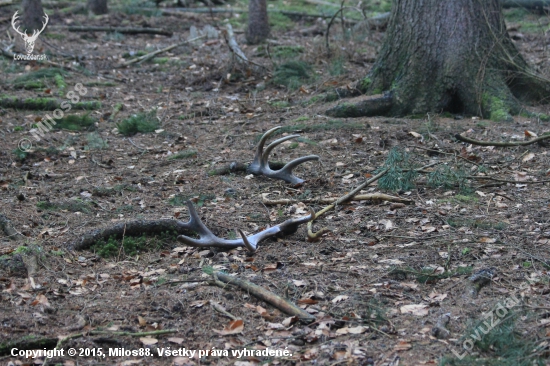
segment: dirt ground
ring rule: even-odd
[[[550,173],[549,142],[511,147],[476,146],[455,140],[456,133],[484,141],[525,141],[550,131],[549,123],[535,116],[514,116],[513,121],[497,122],[475,117],[430,114],[413,118],[382,118],[333,119],[323,115],[328,105],[314,97],[351,84],[369,72],[384,30],[368,30],[361,37],[343,41],[340,26],[331,29],[333,59],[327,59],[323,35],[327,22],[299,19],[288,30],[274,29],[270,43],[271,55],[259,46],[246,46],[241,31],[235,37],[249,59],[268,68],[242,74],[223,39],[204,39],[157,56],[163,58],[128,67],[119,67],[125,54],[161,49],[189,38],[191,25],[201,29],[209,23],[222,27],[228,15],[182,14],[147,16],[115,12],[98,18],[76,13],[66,17],[52,12],[48,33],[60,35],[40,37],[35,53],[50,52],[50,60],[72,68],[64,77],[68,91],[80,83],[88,89],[82,100],[101,102],[101,108],[90,113],[95,124],[85,131],[52,130],[38,143],[28,132],[49,111],[0,109],[0,212],[21,235],[13,240],[0,230],[0,364],[43,364],[44,358],[11,357],[11,350],[62,348],[66,354],[47,360],[48,365],[226,365],[291,364],[408,365],[465,364],[493,365],[548,364],[550,236]],[[411,158],[401,169],[420,169],[413,186],[382,190],[375,182],[361,193],[381,192],[414,201],[408,206],[382,201],[355,201],[332,210],[314,222],[313,230],[330,229],[318,242],[307,242],[305,224],[290,236],[262,241],[254,255],[242,248],[224,251],[187,247],[170,235],[159,237],[146,236],[145,245],[130,253],[115,239],[115,256],[102,257],[98,250],[73,250],[70,245],[92,230],[134,220],[189,219],[185,201],[191,198],[204,224],[220,237],[237,238],[236,228],[250,234],[326,206],[306,199],[342,196],[376,173],[397,148]],[[301,139],[285,142],[271,154],[271,161],[288,161],[312,153],[321,159],[298,166],[294,173],[307,181],[298,187],[244,172],[209,176],[209,172],[234,162],[251,163],[259,135],[276,126],[285,126],[284,134],[298,133]],[[223,271],[274,292],[316,316],[313,323],[303,324],[235,286],[211,286],[206,268]],[[550,77],[550,37],[547,16],[524,15],[543,28],[522,30],[522,18],[508,22],[516,43],[530,61]],[[315,77],[294,90],[270,83],[269,73],[283,61],[272,54],[286,46],[302,46],[295,58],[311,64]],[[17,89],[12,80],[24,74],[51,66],[1,59],[2,94],[30,98],[59,95],[58,85],[46,79],[47,89]],[[172,37],[68,32],[63,25],[161,27],[175,32]],[[139,112],[157,108],[158,130],[126,137],[116,131],[117,123]],[[501,322],[477,343],[469,336],[498,304],[509,305]],[[481,273],[491,278],[474,297],[471,277]],[[210,351],[201,358],[187,354],[159,356],[168,349]],[[34,144],[24,157],[14,152],[24,137]],[[472,343],[471,360],[458,362],[457,354],[464,354],[465,339]],[[295,203],[272,205],[263,202],[263,193],[270,199],[295,199]],[[140,351],[137,355],[109,356],[109,349]],[[550,114],[549,105],[530,107],[531,112]],[[287,351],[286,357],[253,352],[265,350]],[[246,349],[255,351],[237,358],[231,351]],[[66,356],[71,347],[84,354],[73,357]],[[2,9],[0,18],[11,17],[10,7]],[[78,63],[90,72],[75,71]],[[11,29],[8,18],[1,28]],[[91,143],[99,138],[103,146]]]

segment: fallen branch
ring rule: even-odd
[[[67,28],[69,32],[115,32],[125,34],[149,34],[162,35],[170,37],[173,35],[173,32],[168,31],[158,28],[144,28],[122,27],[94,27],[74,26],[70,26]]]
[[[456,134],[455,137],[458,140],[476,145],[483,146],[509,147],[516,146],[523,146],[528,145],[542,141],[546,139],[550,139],[550,134],[541,136],[528,141],[508,142],[483,141],[473,139],[463,136],[459,134]]]
[[[316,197],[318,198],[298,199],[277,199],[271,200],[266,197],[270,194],[268,193],[262,193],[262,202],[266,205],[285,205],[297,203],[301,202],[306,203],[331,204],[337,201],[339,198],[334,197],[326,198]],[[348,201],[383,201],[396,202],[398,203],[411,204],[415,202],[412,200],[402,198],[381,193],[373,193],[369,194],[356,195],[354,196]]]
[[[327,228],[323,228],[315,233],[312,230],[312,224],[314,220],[337,206],[351,199],[361,190],[370,184],[378,180],[388,172],[388,169],[386,168],[379,173],[373,177],[367,180],[347,194],[339,198],[333,203],[327,206],[315,214],[312,220],[307,223],[307,231],[308,241],[314,241],[319,239],[322,235],[330,230]]]
[[[157,55],[171,50],[178,47],[194,41],[206,37],[204,36],[199,36],[177,44],[174,44],[165,48],[147,54],[127,61],[121,64],[119,67],[123,67],[128,66],[135,63],[141,63],[152,58]]]
[[[502,7],[504,8],[523,7],[521,8],[531,9],[544,10],[544,7],[550,7],[550,0],[501,0]]]
[[[61,108],[61,101],[55,98],[31,98],[25,99],[14,97],[4,97],[0,99],[0,108],[10,108],[24,110],[32,110],[53,111]],[[72,105],[72,109],[85,110],[96,110],[101,108],[101,103],[96,101],[91,101],[89,102],[79,102]]]
[[[476,179],[483,180],[485,179],[503,183],[524,184],[537,184],[550,183],[550,180],[534,181],[526,181],[508,180],[496,178],[488,176],[466,176],[466,178],[471,179]]]
[[[268,69],[262,65],[252,61],[248,59],[244,53],[237,44],[231,24],[227,24],[226,29],[222,31],[225,40],[230,50],[236,57],[239,63],[244,64],[250,64],[255,66],[259,68]]]
[[[0,228],[10,239],[15,240],[21,240],[25,238],[25,236],[21,234],[16,230],[13,227],[9,219],[5,216],[1,214],[0,215]]]
[[[101,240],[107,241],[111,236],[119,240],[124,236],[140,236],[146,234],[153,235],[165,232],[175,232],[179,235],[184,234],[189,234],[193,232],[187,223],[179,220],[167,219],[161,219],[159,220],[137,220],[124,223],[120,223],[110,227],[94,230],[85,234],[75,241],[69,244],[69,249],[82,250],[89,249],[92,245]]]
[[[213,276],[217,281],[237,286],[248,293],[263,301],[264,301],[280,310],[286,314],[297,317],[301,321],[305,323],[310,323],[316,320],[315,317],[292,303],[273,293],[264,288],[247,281],[234,277],[223,272],[214,272],[212,268],[206,268],[205,272]]]

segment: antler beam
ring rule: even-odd
[[[189,210],[190,218],[188,224],[190,229],[194,231],[199,235],[199,239],[193,238],[183,235],[177,237],[178,241],[193,247],[215,247],[227,249],[231,249],[239,247],[245,247],[251,252],[256,252],[259,242],[267,238],[280,234],[288,235],[294,233],[298,228],[300,224],[306,223],[315,217],[314,211],[310,208],[310,215],[298,218],[289,219],[282,223],[264,230],[248,237],[240,230],[238,230],[242,238],[233,240],[220,238],[214,235],[201,221],[191,201],[187,201],[187,206]]]
[[[310,155],[296,159],[288,163],[282,168],[278,170],[273,170],[269,167],[268,158],[272,150],[278,145],[286,141],[301,136],[299,135],[289,135],[274,141],[266,147],[264,152],[264,147],[265,143],[269,136],[282,127],[278,126],[267,131],[260,140],[257,146],[254,161],[249,165],[248,170],[251,173],[257,175],[263,175],[271,178],[284,180],[286,182],[295,185],[303,183],[305,181],[292,174],[292,170],[297,166],[305,162],[319,159],[318,155]]]

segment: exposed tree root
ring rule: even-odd
[[[390,110],[393,104],[393,97],[391,93],[387,93],[383,95],[362,96],[337,105],[326,111],[327,115],[335,117],[358,117],[367,116],[384,115]]]
[[[286,314],[297,317],[301,322],[310,323],[317,319],[313,316],[292,303],[269,291],[264,288],[247,281],[236,278],[223,272],[213,272],[209,273],[214,276],[216,285],[221,285],[216,282],[221,282],[227,284],[231,284],[239,287],[243,290],[263,301],[264,301],[280,310]],[[221,284],[225,289],[225,285]]]
[[[169,31],[158,28],[145,28],[123,27],[100,27],[70,26],[67,28],[69,32],[115,32],[125,34],[147,34],[162,35],[170,37],[174,34]]]
[[[265,192],[262,196],[262,202],[266,205],[286,205],[300,202],[305,203],[332,204],[340,199],[335,197],[328,198],[324,198],[294,199],[277,199],[271,200],[266,197],[270,194]],[[384,201],[402,203],[407,204],[411,204],[415,202],[412,200],[402,198],[381,193],[372,193],[368,194],[356,195],[349,199],[349,201]]]
[[[120,67],[124,67],[135,63],[141,63],[150,59],[157,55],[162,53],[167,52],[173,49],[191,42],[204,38],[204,36],[199,36],[180,43],[174,44],[165,48],[147,54],[127,61],[121,64]]]
[[[459,134],[456,134],[455,137],[458,140],[476,145],[483,146],[509,147],[516,146],[523,146],[533,144],[550,138],[550,134],[541,136],[528,141],[508,142],[483,141],[473,139],[463,136]]]

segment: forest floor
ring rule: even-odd
[[[83,101],[100,101],[101,107],[90,112],[73,111],[69,114],[89,117],[70,121],[36,141],[29,133],[49,111],[0,108],[0,213],[12,223],[1,221],[0,240],[0,364],[41,364],[45,358],[10,357],[13,350],[62,348],[66,355],[47,360],[48,365],[209,365],[308,364],[411,365],[460,364],[498,365],[547,364],[550,332],[550,183],[550,142],[512,147],[476,146],[455,140],[455,133],[485,141],[524,141],[550,131],[550,123],[532,114],[498,122],[471,116],[436,114],[406,118],[333,119],[323,115],[329,106],[318,97],[339,87],[346,88],[368,73],[384,34],[383,29],[356,28],[344,38],[339,23],[331,28],[332,58],[328,58],[325,46],[326,21],[273,17],[273,33],[267,46],[245,46],[242,15],[177,13],[151,16],[114,10],[108,16],[67,15],[49,9],[50,27],[38,39],[35,53],[50,53],[50,60],[73,70],[0,58],[2,93],[22,99],[52,97],[64,100],[67,92],[76,91]],[[388,179],[368,185],[362,193],[380,192],[414,201],[409,206],[383,201],[353,201],[315,220],[313,230],[330,229],[318,242],[307,242],[305,224],[290,236],[262,241],[254,255],[241,248],[225,252],[184,246],[171,234],[107,240],[87,250],[73,250],[70,245],[92,230],[134,220],[188,219],[186,200],[193,201],[204,224],[220,237],[237,239],[236,228],[251,234],[326,205],[314,202],[319,198],[343,196],[388,164],[388,158],[401,157]],[[300,134],[300,138],[283,143],[271,155],[271,161],[286,161],[315,153],[321,160],[300,165],[294,173],[307,181],[299,187],[240,171],[222,176],[208,174],[233,162],[251,163],[259,135],[280,124],[282,134]],[[515,10],[506,12],[511,35],[527,59],[550,78],[550,18]],[[222,37],[203,39],[174,49],[140,65],[120,67],[127,59],[189,39],[191,25],[201,30],[208,24],[223,30],[226,17],[234,24],[238,44],[252,61],[268,68],[242,73]],[[317,319],[305,325],[235,286],[212,287],[206,268],[226,271],[292,301]],[[173,31],[173,36],[67,32],[66,25],[156,27]],[[285,86],[281,71],[287,63],[308,66]],[[232,356],[233,349],[287,351],[287,356],[246,355]],[[109,348],[150,352],[151,356],[108,356]],[[203,355],[158,356],[167,349],[202,350]],[[485,275],[490,279],[475,297],[471,278]],[[0,25],[10,31],[11,7],[3,7]],[[150,132],[124,136],[132,120]],[[264,193],[268,199],[293,199],[294,203],[271,205],[263,200]],[[403,170],[422,168],[410,185]],[[528,109],[543,116],[550,114],[549,104]],[[67,357],[68,349],[75,348],[81,357]],[[8,239],[9,226],[20,233]],[[216,310],[221,305],[234,319]],[[18,37],[15,50],[23,51]]]

